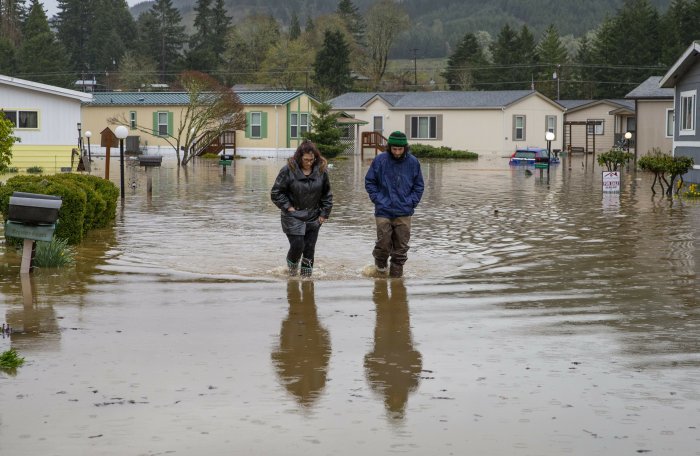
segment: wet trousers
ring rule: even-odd
[[[377,240],[372,254],[378,264],[385,265],[390,257],[392,263],[398,265],[403,265],[407,260],[407,253],[409,249],[409,245],[411,225],[411,217],[408,216],[393,218],[375,217],[377,230]]]
[[[298,263],[302,256],[309,267],[313,265],[313,261],[315,252],[315,247],[318,237],[320,226],[317,222],[312,223],[307,223],[306,226],[304,235],[293,235],[287,234],[290,246],[286,259],[292,263]]]

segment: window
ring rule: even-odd
[[[604,133],[604,120],[598,119],[587,119],[589,123],[590,122],[595,122],[595,124],[591,124],[587,125],[587,133],[590,134],[599,135],[603,135]]]
[[[669,138],[674,136],[674,125],[675,121],[674,110],[672,109],[667,109],[666,112],[666,137],[670,137]]]
[[[410,120],[411,124],[410,137],[412,139],[437,139],[437,118],[434,116],[412,116]]]
[[[298,138],[302,137],[304,133],[308,132],[309,128],[308,123],[309,116],[308,113],[291,113],[290,118],[290,138]]]
[[[634,117],[628,117],[627,120],[627,129],[626,131],[632,132],[636,132],[636,118]]]
[[[158,112],[158,117],[157,131],[159,136],[167,136],[168,134],[168,113],[166,112]]]
[[[134,111],[130,111],[129,117],[130,121],[130,128],[132,129],[136,129],[137,127],[137,119],[136,112]]]
[[[526,116],[522,115],[513,115],[513,141],[521,141],[525,140],[526,136],[525,125],[526,127]]]
[[[9,110],[4,110],[5,117],[12,122],[13,126],[18,129],[38,129],[38,111]]]
[[[697,90],[692,90],[690,91],[685,91],[680,93],[679,108],[679,135],[695,135],[695,120],[696,98]]]
[[[250,136],[254,138],[261,138],[262,120],[262,112],[250,112]]]
[[[381,133],[383,132],[383,116],[374,116],[373,119],[373,131]]]
[[[551,132],[555,134],[555,139],[556,137],[556,131],[557,117],[555,116],[550,115],[546,116],[546,132]]]

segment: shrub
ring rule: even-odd
[[[605,166],[608,171],[617,171],[619,167],[627,163],[634,158],[634,154],[617,149],[611,149],[613,150],[599,154],[597,158],[597,161],[600,166]]]
[[[429,145],[419,144],[410,145],[410,152],[415,156],[421,158],[442,158],[465,159],[478,159],[478,154],[473,152],[458,150],[453,150],[449,147],[443,146],[437,147]]]
[[[656,193],[654,189],[657,182],[660,186],[662,192],[670,196],[673,192],[673,185],[676,178],[680,178],[676,191],[677,194],[683,186],[682,175],[688,172],[693,166],[694,162],[692,158],[688,157],[673,157],[661,153],[660,150],[655,148],[653,153],[640,158],[638,162],[640,169],[654,173],[654,180],[651,188],[653,193]],[[670,174],[670,179],[666,180],[666,174]],[[667,185],[664,191],[664,182]]]
[[[683,194],[684,197],[691,198],[700,198],[700,189],[698,189],[698,185],[696,184],[690,184],[687,191]]]
[[[34,174],[39,174],[43,173],[43,168],[39,166],[31,166],[33,167],[28,167],[26,170],[27,173]]]
[[[50,176],[33,176],[23,175],[11,177],[0,189],[0,212],[5,219],[9,206],[9,199],[13,192],[17,191],[60,196],[62,200],[55,236],[66,240],[70,245],[79,244],[87,230],[106,226],[115,218],[117,200],[119,196],[119,189],[109,181],[94,176],[73,174],[61,174]],[[13,244],[19,240],[11,240]]]

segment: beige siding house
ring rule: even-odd
[[[81,102],[89,102],[92,98],[91,94],[71,90],[12,77],[0,75],[0,110],[15,124],[14,135],[22,140],[12,147],[13,158],[10,167],[16,167],[21,172],[30,167],[40,166],[45,172],[57,172],[71,167],[72,157],[72,149],[78,147],[78,125],[81,121]]]
[[[93,100],[82,105],[84,130],[93,132],[93,143],[99,145],[99,133],[107,127],[114,129],[117,125],[111,125],[108,120],[115,117],[121,119],[131,132],[127,142],[130,147],[144,153],[174,154],[174,150],[165,137],[176,133],[188,101],[187,92],[103,92],[94,94]],[[246,116],[246,129],[235,133],[236,153],[245,156],[289,156],[303,139],[302,134],[310,129],[311,114],[315,111],[316,100],[301,91],[243,91],[236,92],[244,108]],[[102,149],[98,147],[94,149],[99,153]]]
[[[532,91],[497,91],[451,92],[436,91],[432,92],[388,92],[346,93],[329,101],[335,111],[342,112],[368,124],[359,126],[360,133],[376,131],[386,138],[392,131],[399,130],[406,132],[410,143],[449,147],[459,150],[467,150],[484,155],[509,156],[516,148],[530,146],[546,146],[545,133],[548,129],[555,133],[555,139],[552,143],[552,149],[561,148],[562,134],[563,108],[540,93]]]
[[[635,122],[634,103],[630,100],[619,100],[605,99],[603,100],[559,100],[558,102],[566,108],[564,125],[565,147],[570,145],[576,148],[584,148],[590,153],[608,152],[628,131],[632,133],[632,145],[634,143],[636,128]],[[589,121],[589,125],[582,124]]]
[[[673,107],[674,97],[674,90],[670,88],[660,88],[659,84],[662,78],[661,76],[652,76],[626,95],[625,98],[635,102],[637,123],[636,142],[637,153],[641,156],[651,153],[655,149],[659,149],[662,153],[671,154],[673,146],[674,111]]]

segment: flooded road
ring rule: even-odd
[[[623,172],[621,194],[602,195],[600,169],[589,158],[578,156],[551,169],[550,179],[509,167],[505,158],[466,162],[422,160],[426,190],[413,222],[411,246],[403,280],[371,278],[374,218],[362,183],[369,161],[351,158],[333,161],[334,210],[319,236],[313,280],[286,279],[284,259],[288,247],[268,192],[283,161],[242,159],[225,173],[213,162],[199,162],[185,172],[166,159],[162,168],[153,170],[153,195],[148,197],[144,170],[128,165],[126,199],[113,228],[92,233],[77,250],[78,265],[67,269],[38,271],[22,282],[19,273],[20,255],[0,245],[0,320],[16,328],[13,336],[0,339],[0,352],[14,347],[27,361],[14,376],[0,372],[0,455],[129,455],[190,454],[338,455],[373,454],[452,455],[700,455],[700,265],[700,203],[653,197],[648,175]],[[118,184],[118,165],[112,164],[112,180]],[[98,159],[93,174],[104,172]]]

